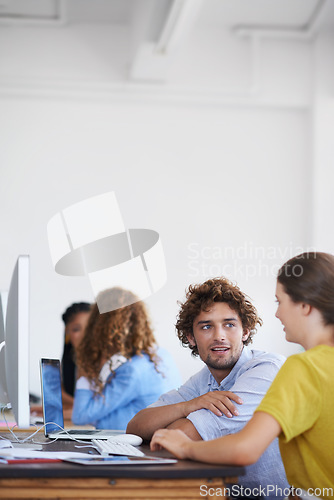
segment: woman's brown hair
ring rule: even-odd
[[[77,349],[77,363],[79,371],[82,370],[97,392],[101,394],[102,386],[99,375],[103,362],[109,359],[113,355],[118,353],[129,359],[135,355],[146,353],[152,362],[157,366],[156,343],[150,323],[149,317],[145,305],[132,292],[116,287],[101,293],[98,297],[97,302],[93,307],[83,338]],[[102,304],[105,300],[113,304],[113,310],[100,314],[97,304]]]
[[[181,303],[176,325],[177,334],[183,346],[189,346],[193,356],[198,356],[198,349],[196,345],[192,346],[189,342],[187,335],[193,333],[193,323],[196,317],[203,311],[208,310],[213,303],[218,302],[227,303],[239,316],[244,330],[249,330],[250,334],[248,338],[242,342],[246,345],[252,342],[252,338],[256,332],[256,325],[262,325],[262,321],[258,314],[256,309],[245,294],[241,291],[239,287],[231,282],[227,279],[222,277],[208,280],[202,284],[190,285],[186,293],[186,301]]]
[[[325,325],[334,324],[334,256],[330,254],[321,252],[306,252],[290,259],[282,266],[278,272],[277,280],[283,286],[284,290],[294,302],[304,302],[314,307],[320,311]]]

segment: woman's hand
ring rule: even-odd
[[[161,448],[165,448],[179,459],[183,459],[190,458],[189,454],[191,447],[194,442],[188,437],[180,430],[176,430],[158,429],[154,434],[151,441],[150,445],[151,451],[157,451],[161,449]]]

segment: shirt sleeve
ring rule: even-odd
[[[96,395],[93,391],[88,388],[84,388],[84,380],[79,379],[81,388],[77,388],[75,394],[72,417],[73,424],[82,425],[89,423],[95,425],[97,421],[109,416],[118,409],[127,406],[136,396],[138,388],[138,378],[131,362],[127,362],[118,369],[114,377],[109,377],[101,395]]]
[[[322,404],[322,394],[320,381],[309,363],[299,354],[290,357],[283,366],[274,381],[268,392],[259,406],[256,411],[262,411],[270,414],[279,422],[286,442],[311,428],[319,416]]]
[[[193,423],[203,440],[215,439],[224,435],[235,433],[242,429],[252,416],[255,410],[261,401],[276,375],[280,367],[277,363],[270,360],[257,360],[238,376],[233,386],[228,389],[239,396],[243,400],[243,404],[234,403],[240,415],[229,418],[224,415],[220,416],[214,415],[211,411],[204,409],[197,410],[186,417]]]

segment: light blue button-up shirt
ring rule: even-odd
[[[209,392],[218,390],[225,391],[232,391],[243,399],[243,405],[236,405],[240,415],[229,418],[224,415],[217,416],[207,409],[201,409],[189,414],[187,418],[191,421],[201,436],[203,440],[209,440],[237,432],[249,421],[253,414],[285,360],[284,356],[251,349],[244,347],[239,359],[229,374],[222,381],[220,385],[215,380],[207,366],[193,376],[177,390],[173,390],[161,396],[158,401],[149,406],[152,407],[173,404],[190,400]],[[252,489],[254,495],[258,490],[260,494],[269,497],[281,498],[285,496],[289,487],[286,477],[278,446],[278,439],[275,439],[255,464],[246,467],[246,475],[240,476],[238,485],[233,491],[239,493],[239,486]]]

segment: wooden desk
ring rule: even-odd
[[[67,500],[80,499],[151,500],[156,499],[191,500],[224,498],[224,485],[237,482],[236,477],[244,474],[244,469],[240,467],[228,466],[218,466],[183,460],[175,464],[142,466],[85,466],[63,462],[39,464],[0,464],[0,499],[42,499]],[[77,450],[74,442],[60,440],[44,447],[50,451],[64,451]],[[142,451],[152,455],[167,457],[171,456],[168,452],[162,451],[153,453],[149,451],[148,446],[141,446]],[[38,441],[46,441],[44,437],[39,437]]]

